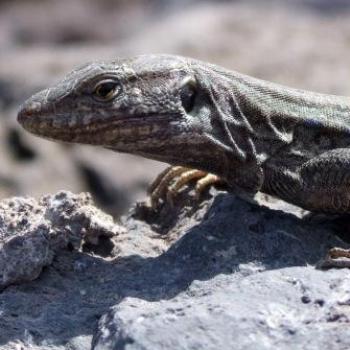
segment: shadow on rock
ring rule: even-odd
[[[132,254],[109,261],[81,253],[64,251],[55,258],[53,264],[44,270],[41,276],[35,281],[18,286],[8,287],[0,296],[0,330],[0,345],[20,339],[26,345],[53,344],[65,344],[77,336],[93,334],[98,318],[111,307],[130,297],[138,298],[147,301],[157,301],[171,299],[187,289],[193,281],[203,281],[210,280],[221,274],[229,275],[234,279],[269,270],[298,266],[314,265],[333,245],[344,246],[324,225],[314,225],[297,218],[293,215],[246,203],[231,195],[220,194],[215,197],[210,208],[204,206],[191,216],[184,215],[174,230],[185,232],[183,236],[171,245],[169,249],[157,256],[150,257],[142,254]],[[133,240],[159,236],[145,223],[129,218],[127,222],[128,232],[128,240]]]

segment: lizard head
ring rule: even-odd
[[[18,121],[27,130],[39,136],[60,141],[98,145],[124,152],[135,153],[155,158],[167,148],[175,147],[181,140],[184,128],[188,128],[190,115],[196,108],[197,89],[196,80],[189,67],[189,60],[183,57],[163,55],[149,55],[126,59],[122,59],[111,62],[90,63],[71,72],[58,84],[34,95],[23,104],[18,114]]]

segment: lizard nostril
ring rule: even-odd
[[[28,118],[31,117],[41,111],[41,105],[39,102],[35,102],[31,101],[29,102],[27,102],[23,105],[18,113],[18,120],[20,123],[24,121]]]

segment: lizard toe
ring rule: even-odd
[[[223,183],[223,181],[216,175],[200,170],[188,168],[186,167],[177,166],[173,167],[170,167],[161,173],[150,186],[149,191],[151,206],[153,209],[157,209],[164,201],[172,207],[174,206],[174,201],[177,195],[188,185],[192,182],[196,180],[195,191],[195,199],[198,200],[203,192],[209,187],[214,184]]]
[[[337,247],[330,249],[325,259],[320,263],[318,267],[325,269],[328,268],[350,268],[350,249],[346,249]]]

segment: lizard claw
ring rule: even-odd
[[[323,268],[350,268],[350,249],[347,249],[335,247],[335,248],[330,249],[325,259],[320,263],[318,267]]]
[[[205,189],[214,184],[221,183],[223,182],[218,176],[204,171],[180,166],[174,166],[166,169],[159,175],[151,185],[149,189],[151,208],[156,209],[159,205],[160,201],[165,198],[166,202],[172,207],[174,206],[174,199],[183,188],[189,183],[194,180],[198,180],[195,187],[195,197],[197,201]]]

